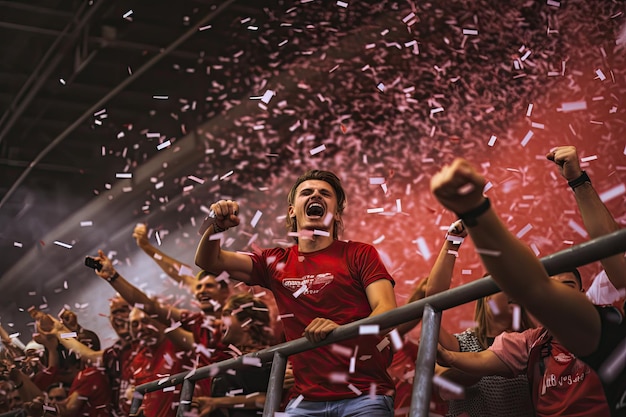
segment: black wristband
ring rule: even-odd
[[[112,283],[120,276],[118,272],[116,270],[115,273],[113,275],[106,279],[108,283]]]
[[[457,213],[458,218],[462,220],[465,226],[472,227],[478,224],[477,218],[483,214],[490,209],[491,205],[489,198],[485,197],[484,201],[480,205],[473,209],[467,212],[459,214]]]
[[[586,171],[583,170],[580,176],[573,180],[569,181],[568,180],[568,184],[571,188],[573,190],[587,182],[591,184],[591,181],[589,177],[586,172]]]

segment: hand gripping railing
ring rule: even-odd
[[[259,358],[261,362],[273,361],[267,392],[263,417],[273,417],[279,407],[287,357],[291,355],[359,336],[359,328],[364,325],[378,325],[381,331],[388,330],[402,323],[424,316],[410,411],[410,417],[427,417],[428,413],[441,316],[441,311],[452,308],[501,291],[490,276],[475,281],[417,301],[373,317],[369,317],[338,327],[331,332],[324,341],[314,344],[302,338],[280,344],[236,358],[209,365],[196,370],[172,375],[166,380],[160,379],[136,387],[131,406],[131,414],[137,413],[144,394],[183,383],[177,417],[183,417],[190,407],[195,381],[213,376],[228,369],[238,369],[251,365],[245,365],[249,358]],[[542,258],[541,262],[549,275],[555,275],[586,264],[626,251],[626,228]]]

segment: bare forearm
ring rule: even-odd
[[[446,239],[443,244],[434,265],[430,272],[426,288],[426,296],[430,296],[447,290],[450,288],[452,276],[456,259],[456,253],[461,245],[456,245],[452,242]]]
[[[35,385],[29,377],[15,367],[10,372],[9,376],[11,380],[15,383],[18,388],[22,400],[26,402],[31,401],[35,398],[43,395],[42,391]]]
[[[465,374],[464,377],[466,382],[470,382],[474,378],[479,378],[484,376],[495,375],[506,377],[511,377],[511,371],[493,352],[487,350],[480,352],[448,352],[450,362],[449,367]]]
[[[586,183],[579,186],[574,189],[577,204],[585,227],[591,238],[596,238],[621,229],[590,183]],[[626,288],[626,260],[623,253],[601,260],[602,265],[605,270],[610,281],[617,289]]]
[[[492,209],[480,217],[476,226],[469,228],[469,232],[485,266],[502,290],[511,296],[522,305],[553,333],[557,339],[576,355],[587,355],[596,348],[600,329],[599,317],[593,306],[584,295],[563,284],[551,280],[543,267],[529,247],[515,237],[503,224]]]
[[[219,269],[219,257],[221,249],[219,239],[212,239],[214,232],[214,225],[210,225],[203,235],[197,248],[195,259],[196,265],[206,271],[213,271]]]
[[[585,227],[591,238],[595,238],[612,232],[618,230],[619,226],[590,183],[585,183],[574,189],[577,204]]]
[[[91,363],[97,366],[102,365],[102,359],[103,351],[95,351],[91,349],[73,337],[63,337],[64,335],[59,333],[58,338],[59,342],[66,348],[71,351],[76,352],[82,359],[86,359]]]

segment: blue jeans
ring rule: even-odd
[[[355,398],[324,402],[325,401],[301,401],[296,408],[292,408],[295,399],[290,400],[285,410],[286,416],[311,417],[394,417],[394,406],[392,396],[378,395],[371,397],[368,395],[363,395]]]

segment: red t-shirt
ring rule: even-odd
[[[130,402],[126,397],[126,390],[128,389],[132,375],[132,371],[130,366],[133,349],[130,343],[123,343],[119,340],[114,344],[103,351],[103,364],[108,377],[112,392],[112,397],[113,409],[121,415],[128,415],[130,411]]]
[[[253,268],[251,285],[260,285],[268,288],[273,292],[282,320],[287,341],[300,338],[306,326],[317,317],[327,318],[341,325],[369,316],[372,311],[365,292],[367,286],[378,280],[385,279],[393,281],[373,246],[357,242],[334,241],[328,248],[311,253],[299,253],[297,247],[268,249],[252,255]],[[368,335],[294,355],[290,357],[294,369],[295,385],[291,391],[291,398],[301,395],[308,401],[331,401],[369,394],[373,385],[376,394],[393,395],[394,385],[387,371],[391,358],[391,352],[388,342],[380,351],[377,347],[383,338],[379,336]],[[355,359],[351,370],[350,361],[354,355]]]
[[[110,417],[111,391],[108,378],[105,374],[104,371],[94,367],[87,367],[78,373],[69,390],[68,397],[75,392],[82,398],[86,399],[82,407],[79,412],[75,414],[76,416],[105,417]]]
[[[590,367],[570,353],[552,337],[550,351],[542,355],[545,367],[543,375],[534,373],[539,367],[529,363],[531,351],[536,344],[545,344],[545,328],[541,327],[520,332],[503,333],[496,338],[493,344],[489,349],[499,357],[516,376],[530,369],[529,375],[529,381],[537,381],[537,391],[533,394],[537,416],[604,417],[610,416],[609,410],[600,380],[597,375]]]
[[[189,352],[190,359],[196,363],[198,368],[232,358],[232,356],[226,353],[228,348],[221,343],[222,332],[214,325],[215,318],[211,316],[206,315],[202,312],[193,313],[189,311],[183,311],[181,314],[181,327],[188,331],[192,332],[196,348],[196,352]],[[207,378],[196,381],[194,395],[199,396],[211,396],[211,378]]]
[[[165,338],[161,343],[156,346],[141,346],[132,359],[130,366],[133,375],[132,380],[135,386],[136,386],[166,377],[183,371],[183,365],[189,366],[189,363],[180,357],[175,346],[169,339]],[[163,390],[146,393],[143,399],[142,406],[144,409],[144,415],[152,417],[175,417],[176,413],[176,405],[179,401],[180,397],[180,385],[172,389],[167,387]]]
[[[418,345],[408,340],[405,340],[402,348],[394,353],[392,364],[389,366],[388,371],[395,383],[395,387],[396,393],[394,401],[394,415],[398,417],[409,415],[413,390],[413,385],[415,374],[415,366],[418,350]],[[436,390],[432,390],[429,413],[430,416],[443,416],[447,414],[448,410],[448,406],[447,401],[443,401]]]

